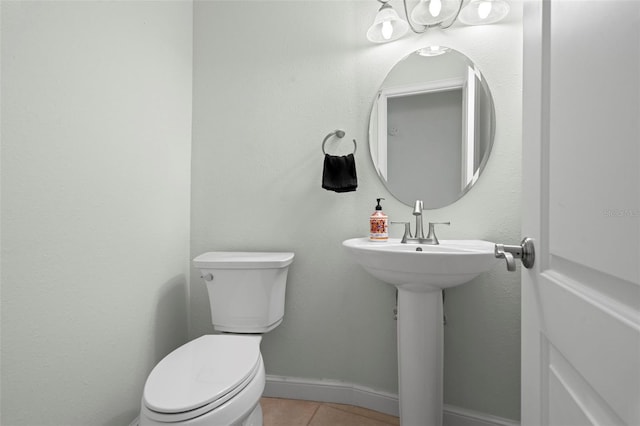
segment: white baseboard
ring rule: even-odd
[[[521,424],[516,421],[476,411],[445,404],[443,408],[443,422],[444,426],[518,426]]]
[[[376,390],[355,384],[340,381],[307,379],[270,375],[266,376],[266,385],[263,396],[347,404],[370,409],[395,416],[399,415],[398,395]],[[445,405],[443,411],[443,426],[519,426],[518,422],[479,412],[449,405]]]
[[[363,407],[395,416],[399,415],[398,395],[375,390],[362,386],[341,381],[305,379],[281,376],[266,375],[266,386],[263,395],[267,397],[275,397],[323,402],[339,403]]]

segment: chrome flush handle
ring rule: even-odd
[[[505,259],[507,264],[507,271],[516,271],[516,266],[515,259],[521,259],[523,266],[529,269],[533,267],[535,260],[535,252],[533,239],[525,236],[520,245],[513,245],[495,244],[495,257],[498,258]]]

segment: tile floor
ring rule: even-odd
[[[399,426],[399,418],[382,413],[354,406],[340,404],[264,397],[260,400],[263,413],[263,426]]]

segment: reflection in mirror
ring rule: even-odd
[[[426,209],[440,208],[453,203],[468,191],[477,180],[489,156],[493,141],[495,122],[493,101],[486,82],[477,68],[466,56],[452,49],[438,46],[429,46],[412,53],[396,64],[384,81],[378,93],[371,112],[369,132],[370,152],[377,173],[387,188],[397,199],[410,206],[418,199],[423,200]]]

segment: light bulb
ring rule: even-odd
[[[367,32],[367,39],[372,42],[377,43],[383,43],[395,40],[403,36],[408,31],[409,27],[408,23],[399,17],[397,13],[388,3],[384,3],[377,13],[373,23],[369,28]]]
[[[385,40],[389,40],[391,37],[393,33],[393,27],[390,21],[385,21],[382,23],[381,32],[382,36]]]
[[[460,12],[458,19],[463,23],[469,25],[482,25],[495,23],[500,21],[506,17],[509,12],[509,3],[505,0],[471,0]]]
[[[484,1],[478,5],[478,14],[479,18],[483,20],[487,18],[489,15],[491,11],[492,7],[492,3],[488,1]]]
[[[458,10],[461,0],[422,0],[414,7],[411,13],[411,20],[418,24],[426,26],[434,26],[441,25],[450,19],[454,18]]]
[[[431,0],[429,6],[429,11],[431,15],[435,17],[439,15],[441,11],[442,7],[442,3],[441,0]]]

